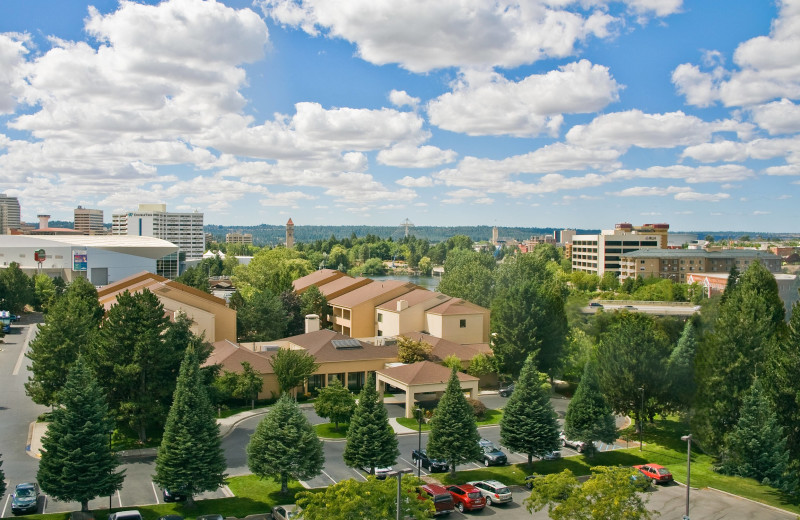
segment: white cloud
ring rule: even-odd
[[[655,166],[644,169],[626,170],[620,170],[613,172],[609,177],[615,180],[624,179],[642,179],[646,178],[675,179],[681,179],[690,184],[714,182],[734,182],[741,181],[755,177],[754,173],[748,168],[742,165],[727,164],[718,166],[705,166],[693,167],[680,165],[666,166]]]
[[[728,199],[730,195],[726,193],[711,194],[692,192],[688,192],[684,193],[679,193],[675,195],[675,199],[681,201],[704,202],[717,202]]]
[[[390,102],[394,105],[398,107],[408,106],[414,108],[418,106],[420,102],[420,98],[410,96],[406,91],[392,90],[389,95]]]
[[[498,135],[533,136],[543,133],[557,133],[562,121],[561,113],[584,113],[595,112],[617,100],[620,87],[611,76],[607,67],[592,64],[586,59],[559,67],[560,68],[543,74],[531,75],[517,82],[510,81],[498,73],[472,70],[463,72],[451,91],[429,102],[428,112],[431,123],[445,129],[470,135]]]
[[[635,187],[627,188],[617,192],[607,192],[608,195],[614,195],[624,197],[664,196],[670,195],[674,195],[678,193],[688,193],[693,191],[688,187],[678,187],[674,186],[662,187],[650,187],[641,186]]]
[[[9,33],[0,35],[0,114],[9,114],[14,112],[17,102],[17,98],[21,96],[25,87],[23,66],[25,62],[25,56],[28,52],[26,45],[30,39],[27,35]]]
[[[637,12],[643,13],[647,13],[651,12],[657,16],[665,16],[679,12],[682,5],[682,0],[625,0],[625,3]]]
[[[418,147],[403,143],[395,146],[389,149],[385,149],[380,151],[377,156],[377,161],[382,164],[399,167],[408,168],[428,168],[445,164],[455,161],[458,153],[453,150],[443,150],[437,147],[428,145]]]
[[[629,111],[600,115],[587,125],[576,125],[566,133],[566,142],[590,148],[614,148],[624,150],[631,146],[646,148],[668,148],[698,144],[708,141],[714,132],[727,131],[734,131],[746,134],[750,132],[752,126],[729,120],[713,122],[707,122],[695,116],[687,115],[680,111],[662,114],[646,114],[639,110]]]
[[[800,11],[796,0],[779,0],[780,10],[778,18],[774,20],[769,35],[755,37],[740,44],[734,54],[734,62],[739,69],[725,72],[718,67],[709,72],[704,72],[697,66],[690,64],[680,64],[673,73],[673,81],[679,92],[685,95],[689,104],[707,106],[718,100],[726,106],[748,106],[779,98],[797,99],[800,95]]]
[[[573,55],[577,44],[590,36],[607,37],[610,33],[609,26],[617,21],[603,10],[603,2],[584,2],[599,6],[595,11],[580,13],[571,4],[569,9],[555,9],[550,7],[554,2],[521,2],[517,0],[501,0],[494,2],[479,0],[411,0],[400,2],[389,0],[350,0],[346,2],[331,2],[320,0],[258,0],[264,13],[280,23],[300,28],[312,35],[321,34],[354,42],[360,57],[368,62],[379,65],[395,63],[413,72],[423,72],[446,67],[502,67],[511,68],[549,57],[559,58]],[[630,4],[648,8],[647,3],[651,3],[659,9],[667,2],[649,2],[642,0],[629,0]]]
[[[428,176],[424,176],[416,178],[408,176],[401,178],[395,182],[402,186],[411,188],[416,187],[432,187],[434,184],[432,179]]]
[[[751,109],[753,120],[757,125],[768,131],[770,135],[793,133],[800,132],[800,106],[787,99],[784,99],[763,105],[757,106]]]
[[[747,142],[739,142],[723,140],[686,147],[682,153],[682,157],[689,157],[701,162],[736,161],[744,161],[750,158],[764,160],[784,157],[791,158],[800,148],[800,137],[781,139],[757,139]]]
[[[764,173],[771,176],[791,176],[800,175],[800,163],[794,163],[796,164],[791,164],[776,166],[769,167],[765,169]]]

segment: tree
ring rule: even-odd
[[[547,475],[534,479],[532,492],[529,498],[525,499],[524,503],[529,512],[539,511],[547,506],[549,517],[555,520],[650,520],[653,514],[646,509],[646,504],[629,480],[636,470],[624,467],[605,467],[599,466],[592,468],[593,477],[581,485],[569,470],[565,470],[560,473]]]
[[[303,510],[303,519],[309,520],[389,519],[395,518],[397,503],[397,487],[395,479],[378,480],[371,478],[364,482],[353,479],[343,480],[318,492],[304,491],[298,494],[297,503]],[[433,516],[435,510],[432,500],[419,500],[417,488],[424,483],[413,475],[403,475],[401,481],[401,518],[427,519]]]
[[[790,477],[788,471],[790,454],[786,447],[786,439],[775,412],[774,408],[758,377],[744,396],[738,422],[726,436],[721,468],[723,473],[753,478],[768,485],[788,491],[793,491],[797,485],[797,476]]]
[[[0,270],[0,309],[9,311],[16,314],[22,313],[26,305],[32,305],[34,302],[34,292],[32,279],[23,273],[17,262],[11,262],[8,267]]]
[[[431,359],[432,346],[428,343],[422,340],[416,341],[405,336],[401,336],[397,338],[398,356],[400,362],[408,364]]]
[[[420,258],[417,266],[419,270],[421,275],[426,276],[430,276],[432,272],[433,265],[431,260],[428,256],[424,256]]]
[[[676,348],[672,351],[667,364],[667,368],[673,403],[672,407],[677,410],[687,411],[692,403],[696,389],[695,376],[695,357],[697,349],[697,340],[694,320],[687,321]]]
[[[571,401],[568,406],[565,418],[564,429],[565,435],[570,439],[576,439],[584,442],[590,455],[594,453],[594,441],[598,440],[607,443],[611,443],[616,440],[617,436],[615,421],[611,408],[606,401],[602,393],[597,377],[596,361],[591,360],[585,364],[583,376]]]
[[[0,496],[1,496],[5,495],[6,489],[5,477],[4,473],[2,469],[2,455],[0,455]]]
[[[254,402],[263,388],[263,380],[259,373],[254,370],[249,362],[243,361],[241,364],[243,373],[237,374],[236,383],[232,395],[237,398],[245,399],[251,401],[251,409],[254,408]]]
[[[479,352],[470,361],[467,371],[468,374],[476,377],[497,372],[497,367],[495,358],[491,355]]]
[[[305,333],[305,322],[304,315],[302,311],[302,303],[300,297],[293,291],[283,291],[279,296],[284,311],[285,319],[285,329],[283,335],[288,336],[293,336]]]
[[[740,277],[734,290],[722,301],[713,332],[707,334],[698,346],[696,361],[696,380],[698,385],[695,403],[696,412],[693,417],[693,429],[697,433],[703,449],[711,453],[718,453],[723,446],[724,435],[729,432],[738,421],[743,397],[752,384],[753,378],[758,368],[768,366],[767,359],[774,345],[785,332],[784,308],[779,296],[775,277],[759,262],[754,262]]]
[[[314,270],[309,261],[303,258],[301,253],[295,250],[281,247],[271,249],[263,248],[256,253],[248,264],[238,265],[234,270],[233,280],[235,285],[246,293],[248,288],[260,291],[268,290],[273,294],[279,294],[284,291],[291,290],[293,280],[305,276]]]
[[[280,483],[282,495],[288,493],[288,478],[307,480],[320,474],[324,464],[323,445],[297,403],[285,392],[258,425],[247,446],[247,458],[249,470],[261,478],[270,478]]]
[[[35,307],[39,310],[47,310],[55,298],[57,293],[55,284],[53,280],[50,276],[43,274],[34,275],[34,293]]]
[[[597,351],[598,367],[597,371],[600,385],[607,400],[615,412],[635,416],[638,426],[641,426],[642,390],[645,397],[645,417],[655,412],[658,404],[667,397],[663,395],[667,389],[666,365],[671,346],[668,337],[651,316],[641,313],[613,313],[607,332],[602,332]]]
[[[303,350],[297,350],[281,348],[268,360],[276,376],[281,393],[294,392],[296,388],[302,385],[307,378],[319,369],[319,365],[315,360],[314,356]]]
[[[103,392],[83,358],[78,357],[71,369],[59,398],[61,405],[53,411],[52,420],[42,440],[42,454],[37,475],[37,479],[43,490],[57,500],[81,502],[81,511],[88,512],[88,501],[99,496],[110,495],[121,488],[125,471],[116,471],[120,460],[111,452],[109,436],[112,426]]]
[[[479,253],[466,249],[454,249],[447,254],[447,258],[444,263],[444,273],[438,286],[437,290],[452,297],[463,299],[484,307],[490,307],[493,295],[493,278],[492,271],[496,262],[491,255],[484,253]]]
[[[531,464],[533,456],[540,457],[559,449],[559,432],[556,414],[550,400],[550,386],[545,378],[537,371],[534,356],[528,355],[514,389],[505,407],[500,423],[501,443],[513,451],[524,453],[528,455],[528,464]]]
[[[447,356],[442,360],[441,364],[446,367],[452,369],[459,371],[459,372],[463,370],[462,360],[454,353]]]
[[[215,490],[224,484],[226,463],[213,407],[209,400],[199,365],[199,361],[194,346],[186,349],[161,444],[156,459],[155,473],[152,480],[157,484],[172,491],[179,490],[187,495],[187,505],[192,506],[193,496],[202,492]]]
[[[39,327],[37,335],[30,343],[30,349],[26,356],[31,360],[30,375],[25,386],[27,394],[38,404],[53,406],[57,403],[57,394],[63,388],[68,373],[78,355],[92,343],[98,331],[104,313],[103,308],[98,302],[96,289],[85,278],[78,278],[69,285],[63,295],[55,300],[45,315],[44,323]]]
[[[320,320],[320,326],[326,329],[328,325],[327,316],[331,314],[326,298],[316,285],[312,285],[300,296],[301,304],[301,314],[305,316],[310,314],[314,314],[318,316]]]
[[[388,413],[381,398],[377,393],[374,375],[370,373],[364,387],[359,394],[358,403],[351,419],[347,434],[347,440],[343,455],[345,463],[349,466],[365,468],[374,475],[374,468],[392,466],[399,455],[398,441],[388,420]]]
[[[233,306],[237,312],[237,334],[240,342],[251,342],[268,341],[284,337],[287,324],[287,315],[280,298],[269,290],[251,290],[241,294],[242,298],[236,300],[237,304]]]
[[[740,276],[740,272],[734,263],[731,267],[725,288],[722,295],[722,301],[726,300],[735,289],[737,285]]]
[[[445,391],[435,410],[430,423],[431,428],[427,446],[427,450],[430,457],[446,460],[450,467],[450,474],[454,476],[456,465],[462,463],[479,459],[482,455],[479,443],[480,437],[478,433],[473,409],[464,396],[458,376],[458,371],[453,368]]]
[[[333,422],[335,426],[335,430],[338,431],[339,423],[345,423],[349,422],[356,408],[356,403],[355,396],[346,388],[342,384],[338,378],[334,378],[326,387],[319,389],[317,397],[314,403],[315,412],[321,417],[326,418]]]

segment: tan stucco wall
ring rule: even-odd
[[[455,315],[446,315],[446,316],[431,314],[427,314],[427,319],[428,329],[431,335],[461,344],[484,343],[488,342],[489,330],[489,314],[479,314]],[[466,327],[461,329],[460,324],[461,319],[466,319]]]

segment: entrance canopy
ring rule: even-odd
[[[376,383],[379,394],[383,395],[387,384],[405,391],[406,395],[405,408],[407,418],[413,418],[415,395],[420,393],[435,392],[441,392],[445,390],[451,374],[451,369],[429,361],[424,361],[415,363],[388,368],[376,371]],[[476,398],[478,394],[478,384],[479,378],[458,372],[457,376],[460,382],[462,391],[468,391],[470,397]]]

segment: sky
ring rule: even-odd
[[[618,223],[668,223],[674,231],[715,230],[798,232],[800,185],[800,0],[173,0],[157,1],[8,0],[0,2],[0,192],[20,199],[23,221],[35,222],[37,214],[49,214],[55,220],[72,220],[75,207],[103,209],[108,223],[113,212],[135,211],[139,203],[165,203],[171,212],[201,211],[206,224],[235,225],[282,224],[291,217],[296,225],[399,225],[405,220],[428,226],[481,225],[607,229]]]

